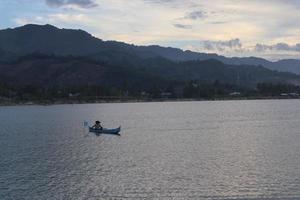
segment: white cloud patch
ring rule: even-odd
[[[41,22],[45,20],[44,19],[43,17],[35,17],[31,18],[18,18],[14,19],[14,21],[18,26],[22,26],[28,24],[41,24]]]
[[[46,16],[39,16],[28,18],[18,18],[14,19],[15,23],[19,25],[32,24],[54,24],[60,27],[70,27],[70,25],[81,24],[87,24],[87,23],[91,25],[91,24],[95,22],[87,16],[83,14],[68,14],[59,13],[55,14],[50,14]]]

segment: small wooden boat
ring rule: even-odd
[[[91,127],[89,127],[89,132],[95,133],[98,134],[109,134],[116,135],[120,135],[121,127],[119,127],[115,129],[105,129],[107,128],[99,129],[95,129]]]

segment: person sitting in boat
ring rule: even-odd
[[[100,121],[96,121],[94,125],[91,127],[94,129],[102,130],[104,128],[101,126],[101,122]]]

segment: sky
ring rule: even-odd
[[[138,45],[157,45],[174,47],[198,52],[215,53],[230,57],[239,56],[237,57],[255,56],[273,60],[292,58],[300,58],[300,0],[0,0],[0,29],[11,28],[31,23],[38,24],[51,24],[60,28],[82,29],[103,40],[115,40]]]

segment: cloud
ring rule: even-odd
[[[237,39],[233,39],[225,41],[212,41],[214,40],[197,41],[199,42],[193,41],[194,45],[189,43],[189,47],[193,47],[194,50],[200,51],[217,52],[215,53],[228,52],[251,52],[261,53],[266,52],[271,52],[275,53],[282,52],[300,52],[300,43],[290,45],[286,43],[281,42],[281,43],[272,44],[270,45],[257,43],[254,47],[252,46],[246,46],[241,42],[239,38],[235,38]]]
[[[206,13],[202,11],[196,11],[192,12],[186,15],[185,18],[186,19],[196,20],[201,19],[206,17]]]
[[[300,52],[300,45],[299,43],[292,45],[290,45],[286,43],[276,43],[278,44],[270,45],[260,44],[256,44],[255,49],[255,50],[259,52],[270,51],[291,51]]]
[[[34,19],[22,18],[18,18],[14,19],[14,21],[18,26],[22,26],[28,24],[40,24],[40,20],[41,21],[44,19],[40,17],[36,18],[35,16]]]
[[[178,0],[143,0],[144,2],[149,3],[161,4],[165,4],[168,3],[166,4],[178,2]]]
[[[185,47],[183,49],[197,52],[214,53],[230,57],[236,56],[239,57],[247,57],[251,56],[260,57],[275,61],[281,59],[300,58],[300,43],[292,44],[288,44],[283,42],[279,43],[269,44],[262,44],[258,43],[255,45],[246,45],[242,43],[240,39],[236,38],[238,39],[224,40],[220,41],[210,40],[199,41],[195,40],[185,41],[181,41],[181,45]]]
[[[92,24],[93,22],[94,21],[87,16],[83,14],[70,14],[58,13],[56,14],[50,14],[46,16],[35,16],[31,18],[18,18],[14,19],[14,20],[17,25],[36,24],[46,24],[44,23],[66,26],[69,24],[88,24],[86,23]]]
[[[163,6],[171,8],[177,8],[181,9],[185,7],[190,6],[192,3],[193,5],[193,0],[143,0],[141,1],[149,4],[159,5],[157,6]]]
[[[213,24],[224,24],[229,22],[223,21],[214,21],[210,23]]]
[[[71,5],[72,6],[77,6],[81,8],[90,8],[95,7],[98,5],[93,1],[95,0],[46,0],[47,5],[49,5],[51,7],[59,7]]]
[[[184,29],[192,29],[192,26],[191,25],[179,24],[173,24],[174,27]]]
[[[4,20],[0,26],[4,28],[29,23],[37,23],[42,24],[49,23],[59,27],[83,29],[104,40],[118,40],[139,45],[157,44],[183,48],[189,46],[191,50],[216,53],[229,56],[250,56],[254,54],[259,56],[272,55],[279,57],[284,54],[295,55],[300,55],[300,35],[300,0],[254,0],[250,1],[240,0],[216,0],[212,1],[196,0],[73,0],[0,0],[0,6],[5,8],[0,15]]]
[[[210,41],[208,40],[200,42],[200,45],[203,50],[214,51],[218,51],[218,52],[222,51],[235,50],[235,51],[239,50],[239,51],[243,50],[243,46],[240,40],[240,39],[236,38],[238,39],[233,39],[226,41]]]
[[[145,2],[154,3],[171,3],[175,1],[176,0],[144,0]]]

